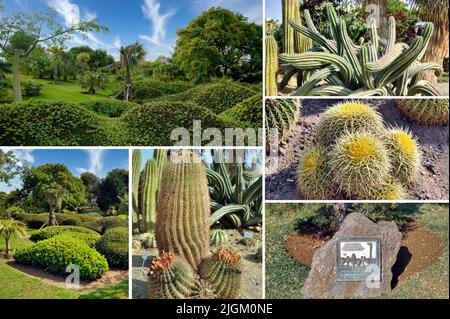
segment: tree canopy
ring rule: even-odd
[[[109,207],[113,206],[120,207],[120,197],[124,195],[128,190],[128,171],[124,169],[114,169],[107,174],[107,175],[100,183],[98,187],[97,199],[97,203],[100,209],[104,211],[108,210]]]

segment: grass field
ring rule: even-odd
[[[300,291],[309,273],[309,268],[302,265],[295,260],[288,254],[283,245],[287,236],[296,230],[296,226],[300,217],[310,214],[310,210],[304,209],[295,204],[267,204],[266,209],[266,298],[282,299],[280,298],[293,299],[302,298]],[[444,247],[444,254],[437,262],[417,274],[383,298],[449,298],[449,280],[448,276],[449,268],[449,216],[448,205],[430,204],[420,206],[423,213],[417,220],[419,224],[441,237]]]

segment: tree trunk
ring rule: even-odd
[[[337,230],[339,230],[346,216],[347,210],[347,205],[343,203],[335,203],[337,204],[333,204],[333,212],[335,216]]]
[[[7,236],[5,238],[6,254],[8,255],[11,249],[10,246],[10,238],[11,237]]]
[[[125,63],[125,67],[124,86],[124,97],[125,101],[128,101],[131,97],[132,90],[131,85],[131,76],[130,72],[129,65],[126,61]]]
[[[366,12],[373,12],[374,16],[374,17],[377,21],[378,35],[379,33],[380,38],[385,39],[387,39],[388,35],[387,16],[387,0],[367,0],[366,3]]]
[[[55,210],[54,208],[50,208],[49,218],[48,222],[48,226],[53,226],[57,225],[56,214],[55,215]]]
[[[55,64],[55,67],[53,77],[53,83],[56,84],[57,82],[58,74],[57,67]]]
[[[14,102],[20,102],[22,101],[22,97],[20,79],[20,56],[17,52],[13,58],[13,68],[12,66],[13,72],[13,84]]]

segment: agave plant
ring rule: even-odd
[[[418,79],[422,72],[431,70],[440,75],[442,66],[434,62],[420,63],[424,56],[433,33],[434,27],[432,23],[426,23],[423,28],[422,34],[414,39],[410,45],[403,43],[396,43],[396,20],[391,16],[388,21],[388,40],[381,39],[377,32],[375,20],[370,21],[368,30],[370,39],[367,43],[360,45],[353,43],[347,33],[346,23],[344,19],[339,18],[333,6],[328,3],[327,10],[332,39],[327,38],[319,33],[312,20],[308,10],[303,11],[307,27],[292,20],[288,20],[294,30],[312,39],[315,46],[309,51],[298,54],[281,54],[280,58],[285,75],[280,85],[280,91],[284,88],[292,77],[300,71],[308,70],[313,72],[311,77],[291,94],[298,96],[381,96],[427,95],[432,96],[440,95],[436,88],[428,81]]]
[[[231,175],[229,169],[224,161],[218,161],[221,163],[213,163],[207,171],[212,214],[210,221],[211,225],[219,222],[227,226],[232,226],[236,228],[246,227],[258,224],[262,222],[262,175],[258,173],[247,171],[242,163],[237,163],[235,173]]]

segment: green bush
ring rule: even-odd
[[[127,268],[128,266],[129,254],[128,237],[128,228],[124,227],[119,227],[108,230],[96,243],[95,247],[101,254],[105,256],[107,260],[110,267],[114,266]]]
[[[189,83],[185,82],[165,82],[154,80],[142,80],[133,82],[133,101],[137,102],[141,102],[144,100],[157,98],[163,96],[181,93],[193,87],[193,85]]]
[[[119,117],[126,111],[134,107],[138,106],[138,104],[114,99],[94,99],[96,100],[91,100],[79,103],[84,107],[98,114],[114,118]]]
[[[262,95],[258,94],[244,101],[239,103],[231,108],[220,114],[219,117],[227,124],[236,125],[231,127],[252,128],[257,129],[262,128],[262,122],[263,118],[262,113]]]
[[[63,275],[67,275],[66,271],[66,267],[73,264],[78,266],[80,271],[80,278],[93,280],[100,277],[109,270],[107,260],[101,254],[81,240],[73,237],[67,234],[61,234],[46,240],[40,241],[33,245],[27,248],[18,250],[14,256],[15,260],[20,263],[41,267],[53,273]]]
[[[33,229],[39,229],[43,226],[48,222],[48,214],[34,214],[18,212],[11,213],[11,217],[26,224],[28,228]]]
[[[82,227],[76,226],[50,226],[33,233],[30,237],[30,241],[36,242],[54,237],[55,236],[64,233],[80,233],[92,235],[98,238],[100,238],[99,234],[93,230]]]
[[[172,130],[179,127],[187,129],[192,134],[193,120],[201,120],[202,129],[209,128],[223,128],[223,122],[208,109],[188,102],[178,102],[156,101],[145,104],[139,108],[135,108],[124,114],[122,118],[126,124],[129,137],[130,144],[137,145],[158,145],[162,146],[169,145],[173,145],[176,141],[171,140],[170,137]]]
[[[35,97],[41,95],[41,91],[43,87],[43,84],[37,83],[36,83],[33,81],[29,80],[23,84],[22,91],[23,96],[31,97]]]
[[[3,145],[21,145],[64,146],[82,145],[86,146],[91,145],[113,145],[118,142],[114,139],[116,133],[108,131],[116,129],[111,126],[111,122],[79,105],[73,103],[61,101],[31,100],[32,101],[3,105],[0,106],[0,144]]]
[[[113,228],[120,227],[128,227],[128,221],[116,216],[109,216],[111,217],[106,217],[95,220],[96,221],[82,223],[82,227],[84,227],[95,231],[101,234],[103,234],[107,231]]]

